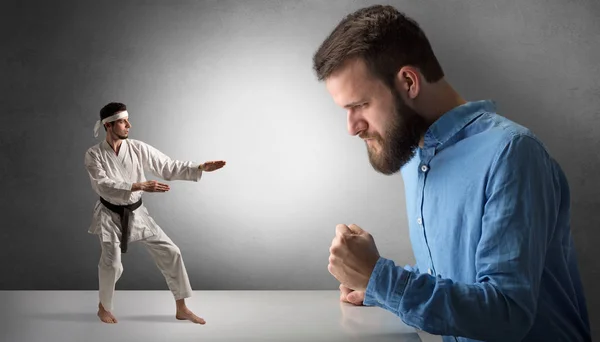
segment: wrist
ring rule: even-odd
[[[142,184],[140,183],[133,183],[131,191],[138,191],[142,190]]]
[[[387,293],[388,289],[384,286],[388,284],[382,284],[380,277],[382,274],[385,275],[386,271],[390,271],[385,268],[389,268],[389,264],[393,262],[382,257],[380,257],[377,262],[369,278],[365,291],[365,302],[371,305],[377,305],[377,303],[386,295],[379,292]]]
[[[200,164],[198,168],[199,170],[204,171],[204,166],[205,168],[204,164]]]
[[[370,277],[365,294],[364,304],[371,306],[378,306],[395,312],[400,307],[400,303],[404,295],[405,290],[408,285],[413,273],[404,269],[403,267],[397,267],[393,261],[380,257]]]

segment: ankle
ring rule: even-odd
[[[105,308],[104,307],[100,302],[99,306],[98,306],[100,311],[107,312],[111,312]]]

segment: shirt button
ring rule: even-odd
[[[429,168],[428,167],[427,165],[422,165],[421,167],[421,171],[423,172],[427,172]]]
[[[420,216],[417,220],[417,223],[420,225],[422,225],[422,219]]]

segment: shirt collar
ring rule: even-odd
[[[452,109],[444,114],[429,127],[424,137],[424,148],[436,147],[445,143],[471,122],[485,112],[494,112],[496,107],[495,102],[491,100],[483,100],[481,101],[468,102]]]
[[[100,143],[101,148],[103,148],[108,151],[114,152],[113,148],[112,148],[106,139],[105,139]],[[127,145],[127,140],[129,139],[122,139],[122,141],[121,148]]]

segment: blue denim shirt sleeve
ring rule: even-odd
[[[414,272],[415,273],[419,273],[418,267],[415,265],[416,266],[406,265],[404,267],[405,270]]]
[[[556,185],[556,174],[549,157],[540,142],[527,135],[512,135],[500,150],[491,167],[486,187],[486,199],[482,224],[482,236],[476,248],[477,281],[473,283],[462,283],[412,271],[408,267],[397,267],[393,261],[381,257],[374,268],[366,290],[364,304],[381,307],[399,316],[406,324],[433,334],[457,336],[489,341],[514,341],[521,340],[533,324],[547,244],[553,232],[557,217],[560,193]]]

